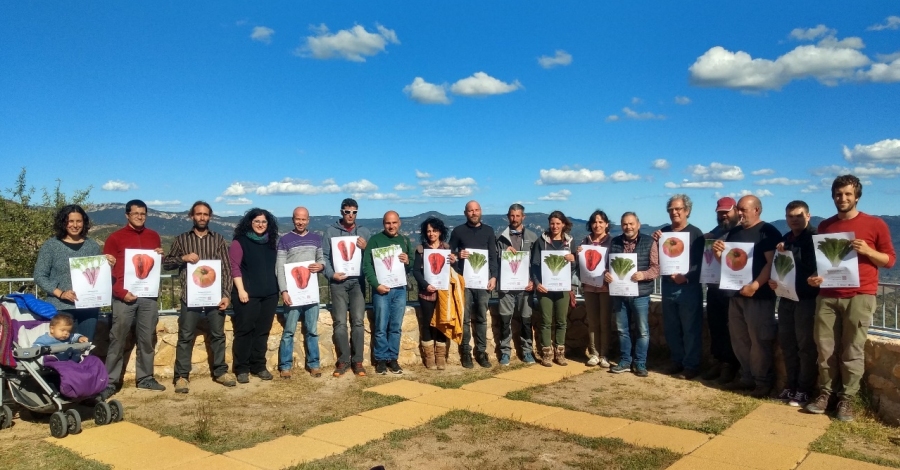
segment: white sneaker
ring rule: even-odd
[[[598,365],[603,368],[608,368],[612,365],[611,364],[607,359],[606,357],[600,357],[599,359],[599,363]]]
[[[803,406],[809,402],[809,395],[803,392],[798,391],[793,394],[788,402],[789,406],[795,407],[799,407]]]
[[[599,357],[595,355],[591,355],[588,360],[586,364],[588,366],[596,366],[600,363],[600,359]]]

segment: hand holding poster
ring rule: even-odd
[[[816,260],[818,275],[824,279],[820,287],[825,288],[860,287],[858,259],[857,253],[852,247],[852,241],[855,237],[854,232],[843,232],[824,235],[813,235],[813,242],[816,248]]]
[[[402,248],[398,245],[389,245],[391,246],[376,248],[372,249],[373,262],[378,282],[390,288],[398,287],[407,285],[407,280],[405,268],[405,264],[400,261],[399,256],[402,252]]]
[[[690,234],[686,232],[662,232],[658,243],[659,251],[659,258],[660,274],[665,275],[684,274],[688,273],[690,266]]]
[[[571,263],[564,258],[572,253],[565,250],[544,250],[541,254],[542,258],[541,263],[541,285],[549,291],[571,291]]]
[[[637,254],[633,253],[617,253],[609,255],[611,276],[613,281],[609,283],[610,296],[616,296],[635,297],[639,295],[638,283],[631,279],[634,274],[637,273]]]
[[[125,254],[124,277],[123,282],[124,288],[137,297],[148,297],[153,298],[158,297],[160,281],[161,265],[161,256],[153,250],[133,249],[126,249]]]
[[[424,278],[427,283],[436,289],[445,291],[449,289],[450,281],[450,264],[448,258],[450,255],[450,250],[438,249],[424,249]]]
[[[701,269],[700,282],[708,284],[718,284],[720,280],[721,268],[720,261],[716,258],[712,247],[716,240],[712,239],[706,239],[704,245],[703,258],[701,262]]]
[[[727,290],[739,290],[744,286],[753,282],[752,268],[754,243],[725,242],[725,247],[722,257],[720,289]]]
[[[527,288],[529,281],[529,276],[530,256],[528,252],[524,251],[513,252],[505,249],[501,254],[500,285],[500,290],[505,291],[522,291]]]
[[[300,306],[320,303],[319,296],[318,274],[310,271],[308,267],[316,262],[313,261],[289,263],[284,265],[285,277],[288,279],[287,284],[287,293],[290,298],[290,306]]]
[[[476,249],[467,249],[469,258],[465,259],[463,274],[465,283],[467,288],[480,289],[486,289],[490,278],[488,263],[488,258],[489,254],[488,250]]]
[[[604,283],[604,275],[606,271],[606,264],[605,260],[607,252],[607,248],[602,246],[586,245],[582,245],[581,250],[578,255],[580,269],[579,276],[583,284],[591,285],[597,287],[602,287]]]
[[[186,266],[186,273],[189,277],[187,283],[187,303],[188,307],[204,307],[217,306],[222,298],[221,275],[222,271],[221,266],[221,260],[200,260],[196,263],[188,263]]]
[[[343,273],[349,277],[359,276],[361,273],[362,250],[358,249],[357,242],[358,236],[345,236],[343,237],[335,237],[331,239],[332,265],[335,273]]]
[[[799,301],[796,289],[796,267],[792,252],[788,251],[776,251],[774,255],[770,279],[776,282],[777,286],[775,292],[777,296],[796,301]]]
[[[75,308],[86,308],[110,306],[112,301],[112,287],[111,268],[106,257],[102,255],[94,256],[73,258],[69,258],[70,273],[72,284],[72,289],[76,296]]]

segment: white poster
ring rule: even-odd
[[[843,232],[824,235],[813,235],[813,242],[815,246],[816,261],[818,275],[823,278],[822,288],[833,288],[856,287],[860,286],[858,258],[857,252],[852,248],[852,240],[856,238],[854,232]]]
[[[663,232],[658,242],[659,255],[658,257],[661,275],[687,274],[690,267],[690,234],[687,232]]]
[[[520,251],[514,252],[505,250],[500,253],[500,290],[505,291],[523,291],[526,289],[530,279],[530,254],[525,251]]]
[[[485,249],[467,249],[469,254],[467,259],[464,260],[464,269],[463,274],[466,288],[479,289],[487,289],[488,284],[490,277],[488,262],[489,251]]]
[[[725,242],[725,247],[722,257],[721,272],[720,289],[727,290],[739,290],[744,286],[751,283],[753,280],[752,268],[754,243]]]
[[[712,247],[716,240],[712,239],[706,239],[704,245],[703,258],[701,262],[701,268],[700,283],[711,284],[718,284],[720,280],[721,270],[720,260],[716,259],[714,251]]]
[[[450,250],[440,249],[424,249],[423,259],[424,269],[424,278],[427,283],[436,289],[445,291],[450,289],[450,265],[448,258],[450,254]]]
[[[343,237],[335,237],[331,239],[332,259],[332,264],[335,273],[343,273],[349,277],[359,276],[361,272],[362,251],[357,247],[357,236],[345,236]]]
[[[637,271],[637,254],[633,253],[616,253],[609,255],[609,260],[612,281],[609,285],[609,291],[611,296],[637,297],[639,294],[638,283],[630,279]]]
[[[399,256],[402,252],[401,245],[391,245],[386,247],[374,248],[371,250],[377,279],[380,285],[384,285],[390,288],[398,287],[407,285],[407,278],[405,268],[405,264],[400,261]]]
[[[541,252],[541,283],[543,287],[552,292],[557,291],[569,291],[572,289],[571,284],[571,265],[565,258],[565,256],[571,254],[568,250],[545,250]]]
[[[88,308],[110,306],[112,301],[112,285],[111,268],[106,257],[102,255],[95,256],[71,258],[69,260],[72,288],[77,298],[75,308]]]
[[[602,287],[604,283],[604,275],[606,271],[606,262],[607,248],[602,246],[588,245],[582,245],[581,250],[578,255],[580,269],[579,274],[582,284],[591,285],[597,287]]]
[[[196,263],[188,263],[186,267],[187,281],[187,307],[204,307],[217,306],[222,298],[222,275],[221,260],[200,260]]]
[[[148,297],[153,298],[158,297],[160,281],[161,267],[161,256],[153,250],[131,249],[125,249],[124,272],[124,288],[137,297]]]
[[[320,303],[319,293],[318,274],[309,271],[309,267],[315,261],[306,261],[302,262],[288,263],[284,265],[284,273],[287,280],[287,292],[290,298],[291,306],[300,306]]]
[[[799,300],[796,289],[796,267],[792,252],[788,251],[776,251],[774,255],[770,277],[771,280],[775,281],[777,285],[775,291],[777,296],[796,301]]]

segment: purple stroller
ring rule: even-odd
[[[68,352],[85,353],[91,348],[91,343],[62,344],[47,346],[31,346],[33,341],[48,330],[49,321],[35,318],[30,314],[19,312],[15,303],[4,299],[0,306],[0,405],[0,430],[12,426],[13,408],[17,406],[38,414],[50,415],[49,423],[51,435],[58,438],[81,432],[81,416],[71,405],[94,403],[93,417],[96,424],[103,425],[122,420],[124,416],[124,409],[118,400],[104,401],[100,395],[107,385],[108,377],[104,364],[95,356],[85,355],[80,362],[56,360],[55,354]]]

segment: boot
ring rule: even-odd
[[[447,342],[435,341],[434,346],[434,353],[435,363],[437,370],[444,370],[446,366],[447,355],[448,353]]]
[[[554,362],[561,366],[565,366],[568,364],[565,355],[565,346],[557,345],[555,351]]]
[[[553,347],[542,347],[541,361],[540,364],[546,367],[552,367],[553,351]]]
[[[426,342],[420,342],[420,349],[422,358],[426,369],[432,370],[436,369],[435,345],[435,341],[428,341]]]

